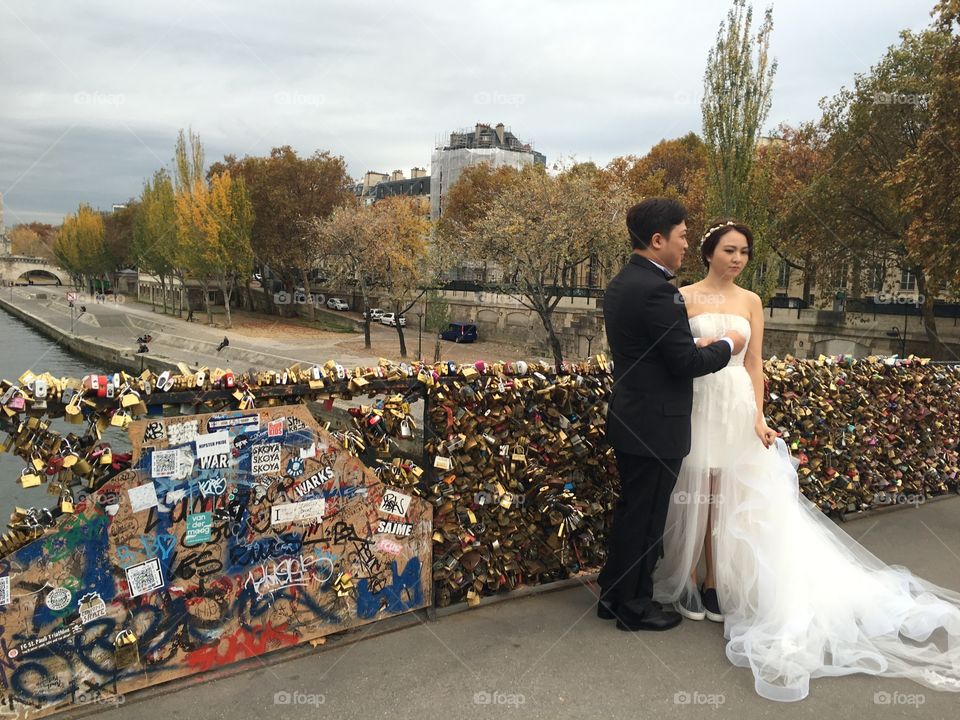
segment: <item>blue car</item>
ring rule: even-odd
[[[440,339],[461,343],[470,343],[474,342],[478,339],[477,330],[477,326],[473,324],[458,322],[450,322],[447,329],[440,332]]]

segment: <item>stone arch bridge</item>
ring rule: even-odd
[[[2,255],[0,259],[0,284],[8,285],[12,282],[16,284],[61,285],[65,286],[71,284],[71,278],[66,271],[43,258],[12,255]]]

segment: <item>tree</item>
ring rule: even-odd
[[[324,151],[317,151],[309,157],[300,157],[289,145],[272,149],[268,157],[244,157],[241,161],[230,155],[210,167],[210,177],[227,169],[234,178],[243,178],[249,191],[255,217],[253,232],[253,250],[258,266],[268,266],[291,290],[298,284],[309,290],[309,271],[317,262],[317,249],[312,243],[313,234],[307,229],[307,220],[314,218],[327,219],[335,207],[355,201],[344,159]],[[268,303],[273,297],[267,292]]]
[[[123,206],[104,216],[104,250],[113,265],[109,270],[114,270],[128,267],[135,262],[133,255],[133,244],[134,224],[138,209],[138,201],[132,198]]]
[[[771,248],[788,267],[803,273],[803,300],[810,298],[817,265],[827,267],[837,264],[829,257],[838,244],[829,233],[825,233],[817,213],[818,202],[817,185],[830,169],[830,160],[827,150],[828,136],[818,123],[804,123],[797,127],[781,124],[770,142],[759,149],[759,161],[768,167],[770,176],[769,212],[767,240]]]
[[[768,8],[756,37],[752,36],[753,10],[745,0],[735,0],[725,22],[721,24],[714,47],[709,51],[704,79],[704,97],[702,102],[703,138],[707,152],[707,181],[706,208],[707,222],[717,218],[735,218],[749,225],[755,236],[753,259],[754,269],[763,266],[769,253],[766,236],[768,176],[756,162],[758,141],[771,104],[771,88],[777,65],[768,53],[773,26],[772,10]],[[742,273],[743,283],[765,296],[769,290],[771,273],[763,283],[758,273]]]
[[[541,166],[527,166],[517,173],[513,180],[499,191],[484,214],[454,246],[442,249],[448,254],[457,253],[468,259],[493,262],[502,275],[501,290],[515,298],[523,306],[537,313],[544,327],[557,368],[562,364],[562,349],[553,321],[553,314],[562,297],[571,295],[579,285],[578,270],[584,262],[592,260],[605,269],[610,267],[625,254],[621,217],[618,210],[622,201],[601,189],[600,174],[597,170],[574,165],[551,177]]]
[[[161,284],[163,303],[163,312],[167,313],[167,279],[172,277],[177,246],[177,235],[175,198],[172,179],[165,169],[156,171],[153,178],[145,183],[134,221],[133,232],[133,257],[139,268],[157,277]]]
[[[69,214],[65,217],[54,245],[54,254],[61,266],[70,273],[78,290],[83,284],[84,280],[98,277],[102,274],[104,265],[104,225],[103,216],[85,204],[81,204],[76,214]]]
[[[399,318],[409,311],[425,293],[436,277],[436,273],[429,260],[427,242],[431,228],[429,217],[429,202],[424,198],[393,196],[377,202],[373,207],[380,233],[378,244],[383,254],[381,280],[381,286],[391,300],[393,310],[398,320],[396,326],[401,357],[406,359],[407,353],[403,327],[400,323]]]
[[[196,187],[204,187],[204,152],[199,136],[191,130],[186,134],[181,128],[175,145],[174,166],[174,183],[176,198],[175,206],[177,215],[177,225],[176,246],[172,255],[172,273],[180,282],[182,296],[185,300],[188,314],[188,321],[192,320],[193,312],[191,297],[186,282],[188,271],[183,264],[183,260],[192,256],[189,248],[182,247],[185,242],[200,243],[199,239],[188,237],[192,227],[190,220],[190,202],[180,199],[181,195],[190,195]],[[212,321],[207,298],[205,299],[208,315],[208,321]],[[182,223],[180,213],[181,206],[186,213],[183,217],[186,221]]]
[[[376,213],[374,205],[358,204],[338,206],[326,219],[317,217],[308,221],[309,232],[319,257],[323,257],[323,267],[334,283],[356,282],[361,295],[363,308],[365,349],[371,348],[370,329],[370,294],[373,287],[382,281],[385,276],[385,249],[381,241],[385,233],[380,225],[384,216]]]
[[[932,67],[928,82],[930,92],[928,102],[929,124],[920,137],[916,150],[902,158],[893,181],[907,192],[906,206],[913,214],[913,221],[907,230],[906,243],[908,258],[912,264],[925,267],[926,279],[930,285],[956,292],[960,285],[960,164],[960,45],[960,0],[941,0],[934,9],[937,17],[933,28],[942,41],[932,58]]]
[[[21,255],[31,257],[38,257],[50,260],[55,260],[53,249],[58,231],[57,227],[49,224],[37,222],[17,224],[9,231],[8,236],[11,242],[11,250],[14,255]]]
[[[226,327],[232,327],[230,301],[237,277],[242,274],[249,275],[252,270],[252,252],[250,246],[250,236],[253,220],[251,205],[242,178],[234,181],[228,171],[213,176],[209,187],[201,180],[195,180],[191,193],[180,192],[175,197],[176,217],[179,238],[178,263],[200,283],[203,290],[208,323],[213,322],[209,297],[212,286],[218,287],[223,295],[226,315]]]
[[[939,280],[939,255],[909,250],[915,216],[912,206],[913,187],[900,176],[904,161],[925,162],[920,140],[931,132],[932,117],[927,94],[935,74],[935,59],[943,56],[950,39],[945,33],[929,30],[920,33],[902,32],[900,45],[891,47],[868,73],[856,76],[853,87],[842,89],[834,98],[823,102],[824,114],[821,123],[829,138],[827,149],[830,170],[816,183],[815,216],[818,223],[835,241],[834,264],[842,257],[884,267],[906,267],[916,280],[924,326],[934,356],[943,356],[946,351],[937,335],[932,303],[944,288]]]
[[[707,155],[704,143],[695,133],[691,132],[681,138],[660,140],[646,155],[639,158],[632,155],[614,158],[604,169],[602,185],[612,196],[619,193],[626,199],[626,205],[632,205],[646,197],[670,197],[682,203],[688,211],[687,224],[691,237],[699,237],[704,229],[704,211]],[[691,274],[691,271],[681,271],[681,277]]]

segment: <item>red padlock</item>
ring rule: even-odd
[[[107,396],[107,392],[108,380],[106,375],[98,375],[97,378],[97,397],[103,398]]]
[[[223,377],[223,382],[227,388],[235,388],[235,379],[234,375],[232,371],[227,371]]]

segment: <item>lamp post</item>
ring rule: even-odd
[[[893,327],[885,334],[889,337],[899,339],[900,343],[900,353],[899,357],[903,358],[905,354],[906,333],[908,317],[905,313],[904,318],[904,328],[902,334],[898,327]]]
[[[422,322],[423,316],[422,312],[416,313],[418,320],[418,359],[422,361],[422,328],[423,324]]]

